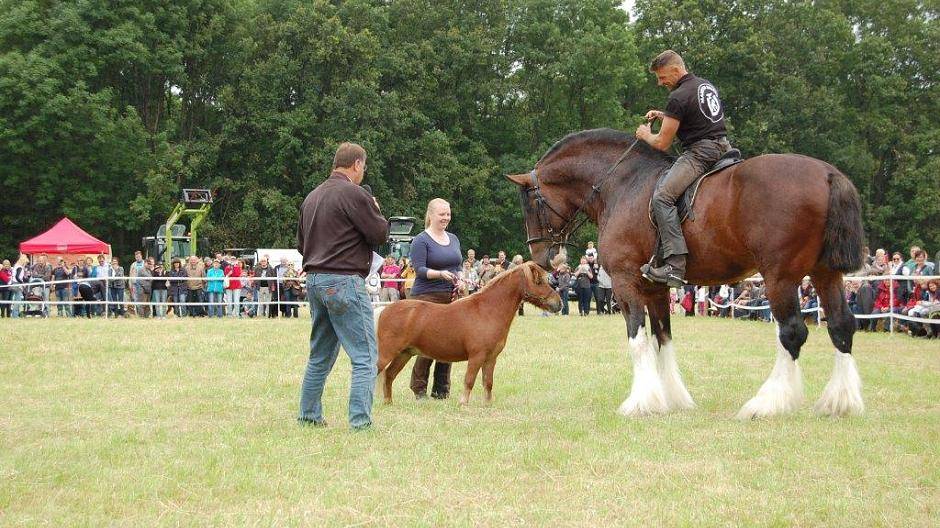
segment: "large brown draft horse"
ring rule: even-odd
[[[855,322],[844,297],[842,274],[862,267],[862,228],[858,193],[848,178],[828,163],[802,155],[773,154],[754,157],[708,177],[700,187],[694,206],[695,219],[682,225],[690,249],[686,278],[691,284],[708,285],[731,283],[761,272],[772,312],[777,321],[777,360],[767,380],[738,414],[742,419],[790,413],[799,407],[803,399],[802,376],[797,360],[808,333],[800,313],[796,291],[802,276],[811,275],[827,317],[828,331],[836,350],[832,377],[815,407],[820,414],[837,416],[864,412],[860,378],[851,352]],[[652,254],[656,235],[648,217],[648,205],[657,179],[673,159],[632,136],[609,128],[573,133],[556,143],[538,162],[531,173],[506,176],[521,188],[528,243],[533,260],[545,267],[567,245],[581,212],[598,225],[599,260],[612,278],[614,292],[626,319],[633,366],[633,382],[630,394],[618,410],[626,416],[639,416],[695,406],[678,371],[672,341],[667,288],[645,280],[638,270]],[[647,312],[655,342],[648,342],[645,329]]]

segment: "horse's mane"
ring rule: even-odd
[[[506,280],[509,275],[513,274],[517,270],[521,271],[521,267],[525,264],[515,266],[511,269],[505,270],[492,279],[482,288],[480,290],[481,293],[489,288],[494,285]]]
[[[479,295],[491,288],[491,287],[507,280],[510,275],[514,275],[515,271],[520,269],[524,264],[518,265],[509,270],[505,270],[492,279],[477,292],[477,294],[464,297],[454,302],[459,302],[468,301],[472,299],[479,299]]]
[[[603,143],[613,143],[621,145],[624,150],[636,139],[634,135],[623,131],[609,128],[599,128],[570,133],[552,145],[549,149],[539,160],[538,164],[565,148],[575,144],[584,142]],[[642,158],[655,168],[670,164],[674,161],[674,157],[666,153],[654,148],[644,141],[638,141],[633,151],[642,155]]]

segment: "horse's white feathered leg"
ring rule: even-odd
[[[841,352],[837,350],[835,354],[832,376],[819,400],[814,407],[815,411],[820,414],[832,416],[856,415],[864,413],[864,404],[861,393],[861,381],[854,358],[851,354]]]
[[[803,402],[803,387],[801,370],[797,361],[795,361],[780,341],[780,329],[777,325],[777,359],[770,375],[761,387],[756,395],[744,405],[737,415],[738,419],[748,419],[765,417],[794,412]]]
[[[664,413],[669,410],[657,364],[656,354],[649,342],[644,328],[640,326],[640,331],[636,337],[630,339],[631,356],[633,360],[633,382],[630,395],[621,405],[618,410],[620,414],[633,417]]]
[[[667,340],[665,344],[657,347],[657,361],[659,374],[661,379],[667,404],[670,410],[695,408],[695,404],[683,381],[677,364],[672,340]]]

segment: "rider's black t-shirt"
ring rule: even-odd
[[[688,73],[679,79],[675,88],[669,95],[664,114],[681,122],[676,133],[685,149],[700,139],[716,139],[726,135],[723,107],[717,89],[708,81]]]

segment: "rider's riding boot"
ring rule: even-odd
[[[665,263],[661,266],[657,267],[648,267],[644,266],[644,277],[654,282],[662,283],[672,287],[680,287],[686,284],[684,279],[686,263],[686,257],[683,253],[682,255],[671,255],[665,259]]]

